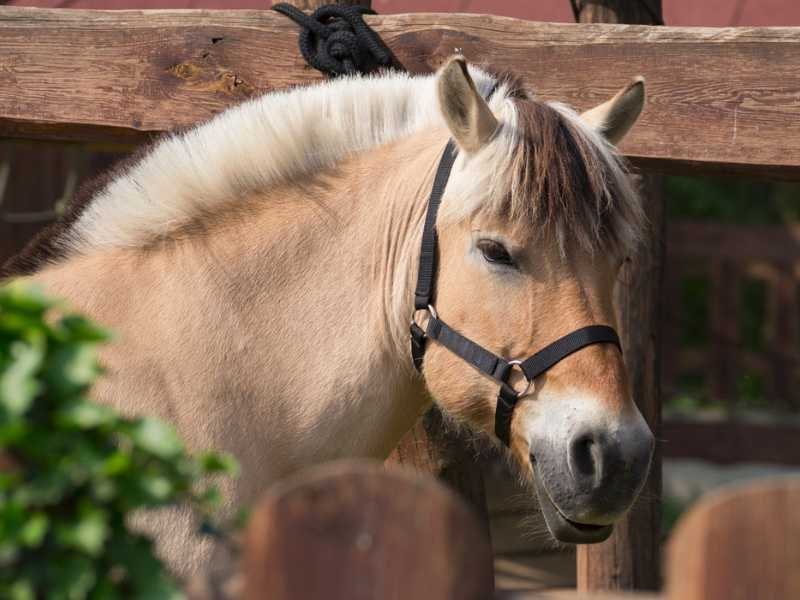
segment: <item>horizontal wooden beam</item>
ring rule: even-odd
[[[725,224],[697,221],[676,221],[668,224],[668,244],[669,252],[672,257],[694,258],[713,258],[747,262],[756,261],[770,261],[781,264],[790,265],[800,262],[800,225],[753,225]]]
[[[800,425],[770,424],[759,424],[737,421],[719,421],[709,422],[674,420],[665,420],[662,425],[663,450],[665,457],[675,459],[698,459],[723,464],[750,462],[772,463],[796,466],[800,465]]]
[[[660,170],[707,173],[728,172],[800,179],[800,78],[796,77],[800,54],[800,28],[679,28],[617,25],[536,23],[501,17],[459,14],[409,14],[367,17],[399,59],[412,72],[428,72],[457,51],[472,61],[518,72],[546,98],[563,100],[583,110],[604,100],[633,76],[641,73],[648,79],[649,101],[641,121],[622,148],[637,165]],[[58,10],[0,7],[0,136],[139,143],[154,133],[205,120],[229,105],[255,94],[319,80],[320,75],[305,65],[297,49],[297,26],[272,11],[207,11],[203,10],[113,11]]]

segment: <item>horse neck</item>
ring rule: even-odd
[[[427,398],[410,362],[407,334],[425,205],[437,159],[445,140],[443,131],[416,136],[347,160],[336,169],[287,184],[241,202],[235,209],[202,231],[151,248],[107,251],[69,261],[43,272],[39,277],[78,307],[120,332],[120,343],[108,351],[106,359],[113,364],[117,353],[120,374],[136,371],[131,362],[146,359],[150,371],[158,363],[168,379],[180,370],[181,391],[166,400],[184,414],[186,401],[210,403],[194,412],[205,414],[233,394],[269,405],[245,411],[249,419],[262,419],[271,445],[293,446],[287,470],[317,460],[356,455],[382,456],[388,453],[425,407]],[[141,406],[135,410],[148,411],[163,404],[153,400],[153,407]],[[196,444],[219,444],[219,440],[197,440]],[[173,410],[156,410],[168,417]]]

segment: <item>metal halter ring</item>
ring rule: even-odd
[[[411,319],[411,323],[419,325],[416,320],[416,313],[422,311],[427,310],[431,318],[438,319],[438,314],[435,309],[431,304],[428,304],[427,309],[416,309],[412,312]]]
[[[528,379],[521,367],[523,361],[519,360],[512,360],[507,362],[513,369],[514,365],[520,368],[520,371],[527,382],[525,389],[520,393],[518,393],[518,397],[523,397],[527,395],[535,389],[534,379]],[[510,383],[508,385],[513,388]]]

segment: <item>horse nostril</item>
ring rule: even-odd
[[[593,480],[593,487],[597,487],[602,480],[603,472],[603,454],[601,446],[594,438],[591,434],[583,434],[575,437],[570,444],[569,451],[569,465],[573,475],[576,480],[586,480],[590,478]]]

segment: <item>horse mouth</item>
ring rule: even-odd
[[[550,498],[540,478],[534,469],[534,476],[535,486],[541,511],[544,517],[547,528],[553,537],[560,542],[575,544],[589,544],[602,542],[610,536],[613,530],[613,524],[605,525],[597,525],[580,523],[570,520],[562,514]]]

